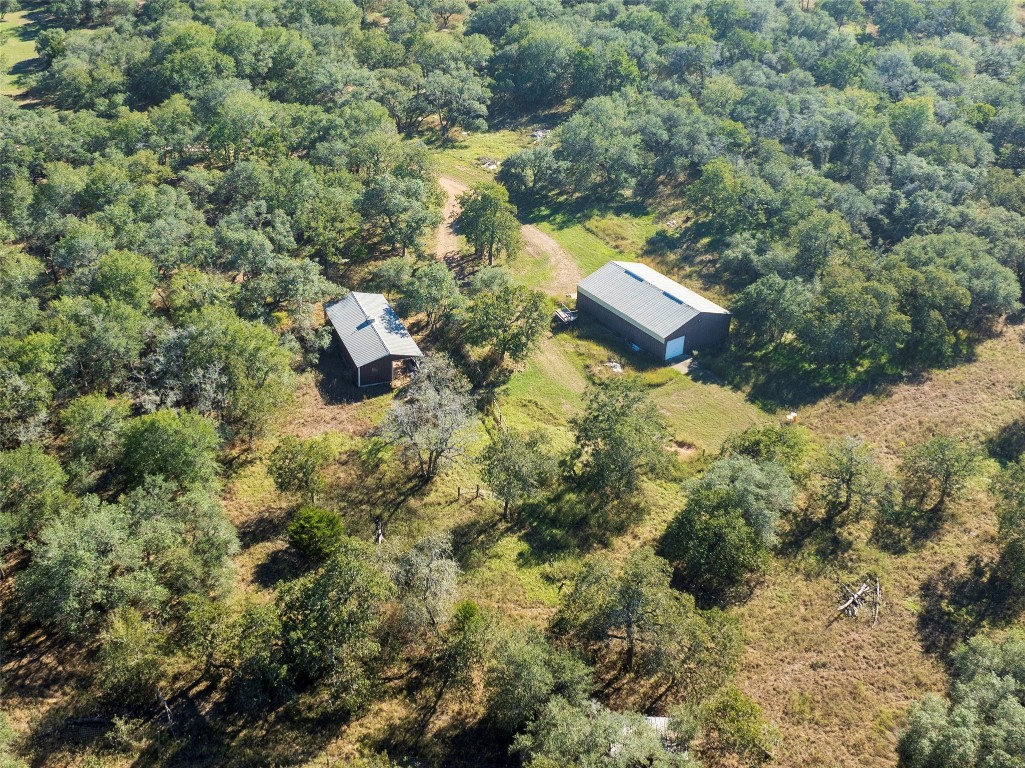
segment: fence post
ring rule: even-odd
[[[457,486],[457,500],[460,500],[461,498],[461,487]]]

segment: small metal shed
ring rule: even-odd
[[[577,288],[577,309],[618,333],[630,343],[663,360],[672,360],[696,349],[710,348],[724,344],[728,338],[731,313],[704,297],[639,262],[612,261],[582,280]]]
[[[346,297],[325,306],[325,312],[338,341],[341,356],[353,373],[354,384],[363,387],[392,382],[394,374],[394,363],[423,356],[421,351],[384,296],[377,294],[352,292]]]

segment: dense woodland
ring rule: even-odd
[[[781,737],[760,707],[733,682],[745,638],[734,613],[808,524],[840,541],[865,529],[881,552],[910,552],[950,522],[950,508],[977,487],[997,514],[999,547],[987,577],[1006,608],[1025,595],[1025,464],[1021,441],[1005,441],[987,458],[982,445],[940,432],[888,463],[862,438],[823,440],[799,426],[758,426],[728,438],[720,454],[686,465],[673,453],[666,418],[636,377],[594,377],[569,425],[572,446],[501,426],[500,388],[549,333],[551,299],[506,268],[522,247],[518,218],[582,209],[672,211],[653,242],[664,267],[714,289],[734,313],[731,345],[706,364],[763,404],[801,393],[851,393],[906,375],[963,363],[1020,308],[1025,266],[1025,48],[1017,5],[1007,0],[664,0],[599,2],[416,0],[48,0],[28,100],[0,97],[0,533],[3,657],[45,641],[61,648],[74,679],[63,710],[14,727],[0,711],[0,765],[300,765],[316,758],[314,733],[336,735],[391,699],[415,701],[419,725],[369,749],[354,738],[351,765],[696,766],[756,766],[771,762]],[[300,380],[333,352],[321,305],[349,290],[383,290],[431,351],[351,460],[400,467],[413,495],[424,494],[456,460],[469,464],[495,499],[501,520],[574,545],[581,561],[560,579],[558,605],[540,623],[489,611],[469,588],[450,531],[375,544],[323,501],[338,448],[325,440],[279,436]],[[1025,634],[980,635],[947,655],[951,688],[902,712],[898,760],[906,768],[1020,768],[1025,755]],[[301,567],[262,594],[239,590],[233,565],[241,540],[221,505],[227,476],[263,449],[275,488],[291,500],[286,535]],[[553,127],[459,198],[473,269],[456,271],[431,252],[443,201],[433,154],[468,133],[535,123]],[[649,513],[649,486],[669,487],[670,520],[654,540],[612,557],[613,544]],[[83,745],[66,743],[53,718],[102,723],[102,735]],[[285,751],[233,738],[285,722],[291,747]],[[647,728],[643,714],[670,716],[670,740]],[[422,737],[445,712],[444,738]],[[486,431],[483,447],[467,448],[467,432]]]

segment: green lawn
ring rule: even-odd
[[[519,131],[503,130],[487,133],[472,133],[461,140],[441,145],[434,154],[438,169],[441,174],[467,184],[471,184],[494,179],[495,171],[487,170],[482,164],[482,157],[499,163],[514,152],[529,145],[531,141],[529,129]]]
[[[639,209],[631,212],[617,211],[552,212],[550,216],[543,210],[535,211],[533,221],[537,227],[555,239],[575,260],[584,274],[588,274],[614,259],[634,260],[648,252],[648,243],[658,230],[654,212]]]
[[[664,412],[677,440],[691,444],[696,448],[710,452],[718,451],[726,437],[756,424],[764,423],[770,420],[770,415],[748,402],[742,393],[713,381],[707,380],[698,374],[684,375],[672,369],[664,369],[672,372],[665,383],[653,390],[652,396]]]
[[[559,226],[546,221],[537,222],[537,227],[558,242],[576,261],[584,275],[589,274],[613,259],[625,258],[626,254],[622,253],[591,232],[581,223]]]
[[[721,384],[702,373],[686,374],[630,350],[611,334],[599,328],[582,324],[575,331],[561,332],[545,340],[523,369],[512,376],[502,399],[502,414],[505,422],[516,429],[543,428],[550,432],[556,445],[567,447],[571,443],[567,420],[581,410],[583,392],[590,378],[608,373],[605,363],[613,359],[621,364],[625,375],[637,374],[649,389],[650,396],[663,412],[676,442],[709,452],[718,451],[726,437],[755,424],[767,422],[773,417],[749,402],[742,392]]]
[[[21,94],[25,89],[18,71],[24,63],[36,58],[35,41],[40,26],[34,23],[30,17],[33,8],[26,8],[16,12],[8,13],[0,25],[0,95],[15,96]]]
[[[609,213],[592,217],[583,223],[583,228],[589,233],[597,237],[620,253],[630,257],[637,257],[646,251],[650,239],[655,236],[658,226],[653,213],[646,213],[642,215]]]
[[[569,447],[570,439],[567,424],[570,417],[579,412],[582,406],[581,395],[587,385],[586,364],[581,351],[582,343],[569,333],[561,333],[543,341],[541,347],[530,359],[523,370],[513,375],[507,387],[501,404],[503,421],[511,427],[524,430],[542,428],[552,433],[553,440],[563,447]]]
[[[547,258],[540,258],[522,249],[513,259],[507,260],[501,265],[516,276],[517,281],[522,285],[532,288],[543,289],[551,283],[553,273],[551,260]]]

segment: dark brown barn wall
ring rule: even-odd
[[[711,349],[721,346],[727,342],[729,334],[730,314],[700,313],[668,336],[666,342],[659,341],[632,324],[581,293],[577,294],[577,307],[583,314],[596,320],[627,341],[636,345],[659,359],[664,361],[668,341],[685,336],[684,352],[689,353],[696,349]]]
[[[390,358],[382,358],[362,366],[360,370],[360,382],[361,386],[366,386],[378,384],[387,383],[392,380],[392,363]]]
[[[684,349],[685,353],[691,352],[695,349],[712,349],[723,345],[728,341],[730,321],[730,315],[726,314],[700,313],[667,337],[667,341],[685,336]]]
[[[340,355],[346,367],[350,372],[353,385],[364,386],[391,382],[393,378],[393,366],[390,358],[383,358],[367,364],[358,369],[336,331],[332,330]]]
[[[623,338],[660,359],[664,359],[666,351],[666,345],[586,296],[578,292],[577,301],[577,310],[593,318]]]
[[[357,368],[336,330],[332,329],[335,341],[339,350],[339,354],[345,365],[346,369],[350,372],[352,383],[357,385]]]

